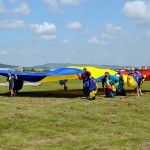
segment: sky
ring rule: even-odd
[[[0,0],[0,63],[21,66],[29,66],[42,65],[48,63],[66,63],[85,64],[110,65],[135,66],[150,65],[150,1],[148,0]]]

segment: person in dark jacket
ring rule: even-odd
[[[89,98],[87,99],[92,100],[96,99],[96,95],[94,94],[96,94],[98,89],[98,85],[96,83],[95,79],[91,77],[90,79],[89,77]]]
[[[126,93],[124,89],[124,81],[121,71],[119,70],[117,74],[117,75],[119,79],[119,84],[117,88],[116,89],[116,96],[126,96]]]
[[[86,99],[93,100],[95,99],[95,94],[97,93],[98,87],[96,83],[96,82],[93,77],[89,77],[88,80],[85,81],[85,87],[87,90],[86,95]]]
[[[15,80],[17,80],[18,79],[16,75],[14,77],[11,73],[10,71],[8,74],[7,80],[6,78],[6,82],[10,83],[9,84],[9,88],[10,94],[11,97],[15,96],[16,93],[14,92]]]
[[[109,72],[105,72],[105,75],[103,79],[102,80],[102,88],[104,89],[106,97],[107,99],[109,96],[108,92],[109,94],[109,92],[107,88],[105,86],[106,81],[109,80],[110,76]]]

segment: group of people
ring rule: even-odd
[[[122,75],[120,71],[117,71],[119,72],[115,75],[110,75],[109,72],[105,72],[105,75],[103,79],[102,80],[102,88],[103,88],[105,92],[106,98],[112,98],[116,95],[117,96],[126,96],[126,93],[124,89],[124,80]]]
[[[108,98],[112,98],[116,95],[117,96],[126,96],[126,93],[124,89],[124,80],[122,75],[120,71],[117,71],[119,72],[115,75],[110,75],[109,72],[105,72],[105,74],[101,81],[102,81],[102,88],[104,89],[106,97]],[[86,69],[88,68],[83,68],[83,74],[77,76],[81,80],[83,80],[83,92],[86,98],[86,99],[93,100],[95,99],[95,94],[97,93],[98,87],[98,86],[95,79],[91,76],[91,72]],[[139,69],[135,69],[135,71],[128,74],[132,76],[133,76],[135,81],[137,82],[137,86],[135,89],[137,96],[138,97],[142,95],[141,88],[141,82],[143,82],[143,78],[142,74],[137,70]],[[8,76],[6,82],[10,83],[9,84],[9,88],[10,94],[11,97],[15,96],[17,91],[15,88],[15,83],[18,80],[17,75],[12,75],[10,71],[8,74]],[[62,85],[64,85],[64,90],[67,90],[67,81],[69,80],[61,80],[58,82]]]
[[[109,72],[105,72],[105,74],[101,81],[102,81],[102,87],[104,90],[107,99],[108,98],[112,98],[116,95],[117,96],[126,96],[126,93],[124,87],[124,81],[123,76],[121,72],[122,71],[118,71],[116,75],[110,75]],[[78,78],[81,80],[83,80],[83,92],[86,98],[87,99],[91,100],[95,99],[95,94],[97,93],[98,87],[95,80],[91,77],[91,72],[90,72],[85,68],[83,68],[83,73],[82,75],[78,75]],[[142,74],[137,70],[139,69],[135,69],[135,71],[129,74],[133,76],[134,79],[137,84],[136,88],[135,89],[137,97],[141,96],[142,95],[141,88],[141,83],[143,82],[143,78]]]

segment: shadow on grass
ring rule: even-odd
[[[32,97],[43,98],[48,97],[63,98],[75,98],[82,97],[84,96],[82,90],[78,89],[76,90],[70,90],[64,91],[64,90],[48,91],[26,91],[24,92],[20,91],[15,95],[18,97]],[[9,97],[9,93],[8,92],[6,93],[1,93],[0,95],[5,97]]]
[[[15,96],[20,97],[32,97],[43,98],[48,97],[63,98],[73,98],[84,97],[84,95],[82,89],[75,89],[71,90],[64,91],[64,90],[48,91],[31,91],[23,92],[21,91]],[[105,94],[103,90],[104,89],[99,88],[97,94],[95,95],[102,95],[104,96]],[[136,92],[133,90],[126,90],[127,95],[128,94],[132,94]],[[2,96],[9,97],[9,93],[1,93],[0,95]],[[148,92],[150,92],[150,90],[142,90],[143,93]]]

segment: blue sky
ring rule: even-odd
[[[49,63],[61,63],[92,64],[121,65],[130,65],[135,66],[150,65],[149,59],[150,55],[150,0],[0,0],[0,63],[12,64],[22,66],[28,66],[39,65]]]

